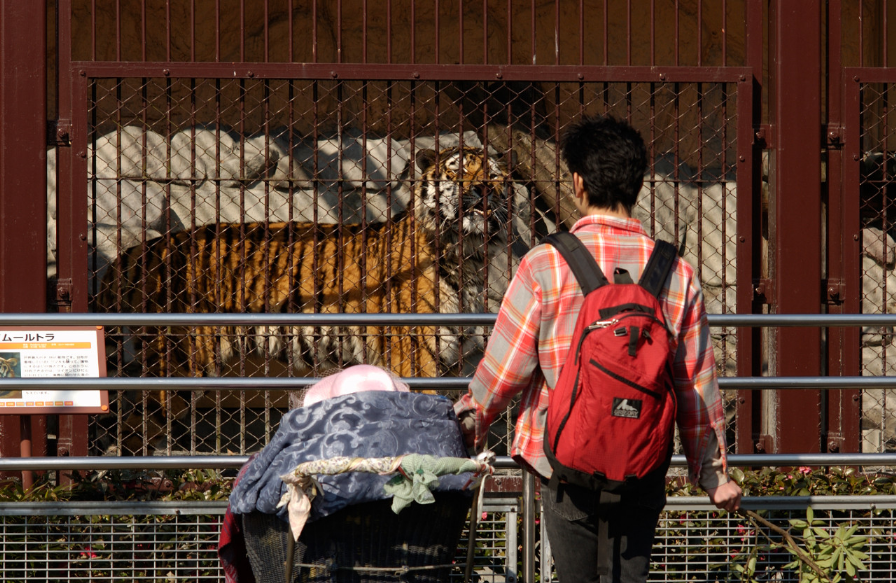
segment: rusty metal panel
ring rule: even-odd
[[[0,190],[4,193],[0,204],[0,310],[11,312],[43,312],[46,308],[45,294],[36,292],[45,290],[46,193],[46,69],[45,38],[46,7],[43,3],[35,4],[4,1],[0,6],[0,48],[0,124]]]

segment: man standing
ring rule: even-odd
[[[522,397],[510,455],[542,480],[545,523],[561,583],[604,581],[646,581],[658,516],[665,503],[664,479],[646,480],[634,490],[613,498],[573,484],[548,484],[553,471],[543,449],[548,402],[570,348],[577,315],[585,298],[573,274],[555,247],[539,244],[524,257],[506,293],[486,351],[467,392],[454,406],[469,446],[483,447],[489,426],[516,394]],[[639,133],[627,124],[609,117],[584,117],[565,132],[560,151],[573,178],[575,205],[581,217],[571,229],[607,275],[618,269],[626,270],[637,282],[655,245],[632,214],[647,165],[646,147]],[[733,511],[739,507],[742,491],[727,475],[724,417],[701,287],[692,267],[677,257],[659,300],[675,343],[672,367],[677,405],[677,423],[692,482],[700,484],[718,508]]]

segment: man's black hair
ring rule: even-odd
[[[647,167],[647,156],[645,144],[638,131],[627,123],[608,116],[596,117],[584,116],[565,131],[561,144],[561,153],[570,172],[581,175],[590,206],[615,209],[621,206],[630,212],[635,205]]]

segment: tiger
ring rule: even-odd
[[[0,378],[16,378],[15,368],[18,363],[18,359],[14,357],[8,358],[0,357]],[[21,398],[21,391],[4,391],[0,390],[0,398]]]
[[[15,378],[15,371],[14,367],[17,365],[18,359],[16,358],[6,358],[0,357],[0,378]]]
[[[408,180],[411,194],[407,207],[390,221],[366,226],[305,223],[210,224],[139,244],[121,253],[106,272],[96,298],[97,312],[203,313],[443,313],[495,311],[510,275],[498,267],[509,261],[510,215],[513,200],[510,169],[505,161],[474,147],[454,147],[441,150],[422,149],[414,156],[419,178]],[[483,331],[429,325],[412,327],[336,326],[147,328],[135,332],[143,339],[144,369],[152,376],[217,376],[225,365],[250,350],[290,364],[302,373],[363,363],[381,366],[402,377],[431,377],[455,369],[465,356],[484,348]]]

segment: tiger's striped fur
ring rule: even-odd
[[[96,299],[97,311],[167,313],[269,313],[292,312],[325,313],[444,313],[485,311],[486,297],[491,291],[494,308],[495,285],[506,285],[489,278],[489,256],[507,251],[510,187],[508,170],[480,149],[468,148],[454,148],[441,151],[422,150],[416,157],[421,177],[414,181],[410,208],[390,222],[370,226],[297,223],[214,224],[156,239],[126,250],[107,271]],[[435,326],[378,328],[374,327],[291,327],[287,329],[260,326],[250,330],[198,327],[191,330],[144,329],[136,332],[147,348],[143,366],[152,376],[220,374],[221,366],[252,349],[305,369],[368,363],[382,366],[401,376],[434,376],[444,372],[475,347],[484,348],[481,330],[465,337],[464,331]]]

